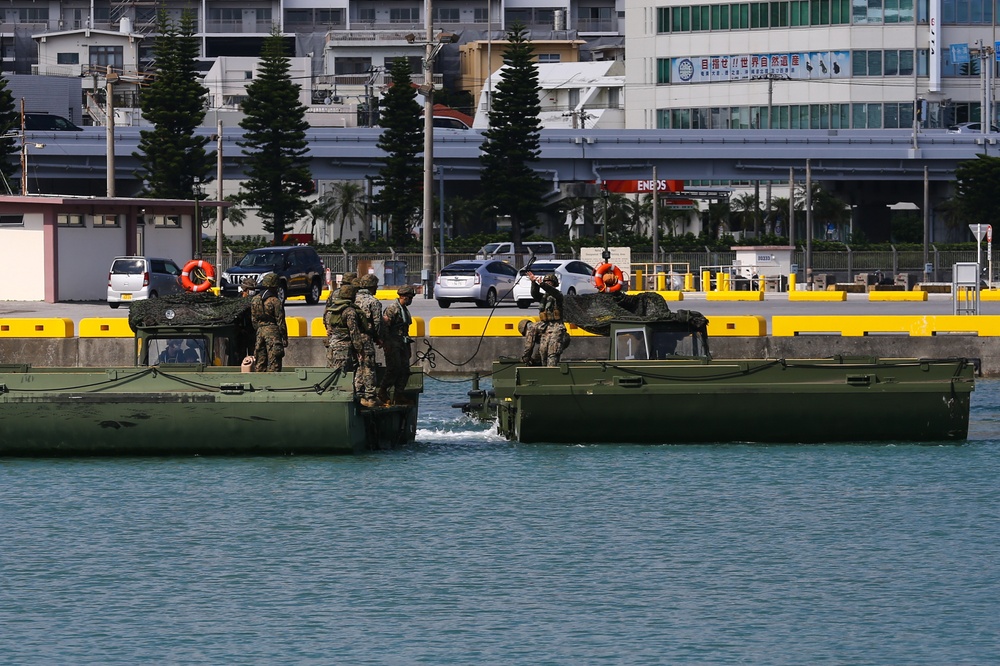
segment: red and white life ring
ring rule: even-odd
[[[182,286],[185,290],[196,293],[208,290],[214,282],[215,274],[215,268],[208,261],[194,259],[190,261],[184,266],[180,277]],[[201,269],[199,272],[204,274],[204,280],[196,284],[191,278],[192,272],[196,269]]]
[[[599,292],[617,292],[621,290],[624,283],[624,277],[620,268],[610,263],[603,263],[595,269],[594,278],[595,285]]]

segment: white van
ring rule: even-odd
[[[536,260],[554,260],[556,256],[556,249],[554,243],[549,241],[531,241],[522,243],[524,250],[519,261],[512,242],[500,242],[490,243],[482,247],[476,255],[477,259],[499,259],[506,262],[519,265],[525,263],[533,252]]]

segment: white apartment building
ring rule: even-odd
[[[932,129],[981,119],[984,107],[992,106],[994,123],[998,115],[991,101],[995,96],[997,9],[987,0],[771,0],[744,2],[697,2],[689,0],[626,0],[627,124],[628,128],[695,129],[759,128],[854,129],[913,128],[916,108],[920,128]]]

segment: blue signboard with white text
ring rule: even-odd
[[[960,44],[953,44],[949,46],[951,60],[953,64],[965,64],[970,62],[970,57],[969,48],[967,43]]]

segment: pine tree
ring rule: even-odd
[[[392,85],[383,97],[382,113],[378,124],[384,128],[377,145],[386,154],[385,163],[374,180],[375,185],[381,188],[374,198],[374,212],[388,221],[389,234],[396,249],[402,249],[413,227],[421,196],[423,171],[420,163],[415,157],[423,152],[422,110],[416,99],[416,93],[412,85],[408,60],[398,57],[389,65]]]
[[[195,177],[201,182],[207,182],[214,173],[215,152],[205,152],[209,137],[194,134],[204,119],[207,90],[198,81],[196,64],[199,48],[192,14],[184,11],[179,28],[162,12],[158,18],[158,35],[154,47],[157,71],[141,95],[140,105],[143,115],[153,126],[153,130],[143,130],[134,156],[140,161],[141,169],[135,173],[143,182],[146,195],[157,198],[193,199],[195,195],[194,190]]]
[[[8,190],[11,194],[15,193],[11,184],[11,180],[14,174],[18,172],[19,149],[14,133],[20,131],[20,117],[12,94],[7,87],[7,79],[0,72],[0,169],[4,182],[4,189]]]
[[[537,225],[537,216],[543,207],[541,198],[546,188],[545,183],[529,165],[533,162],[538,162],[540,153],[539,140],[541,130],[538,71],[533,59],[534,50],[527,38],[524,25],[514,24],[507,34],[508,44],[504,53],[504,66],[492,100],[489,128],[485,131],[481,159],[484,169],[482,178],[485,199],[497,215],[509,215],[512,225],[512,241],[519,246],[522,238]]]
[[[283,37],[274,29],[263,45],[257,78],[247,87],[247,97],[241,105],[246,117],[240,123],[245,138],[237,143],[243,150],[246,180],[241,183],[240,202],[257,209],[266,230],[271,233],[275,244],[281,243],[285,233],[299,221],[309,215],[310,204],[307,198],[313,190],[312,176],[307,158],[308,146],[306,135],[309,126],[305,118],[306,107],[299,101],[300,86],[292,82],[289,72],[290,66]]]

